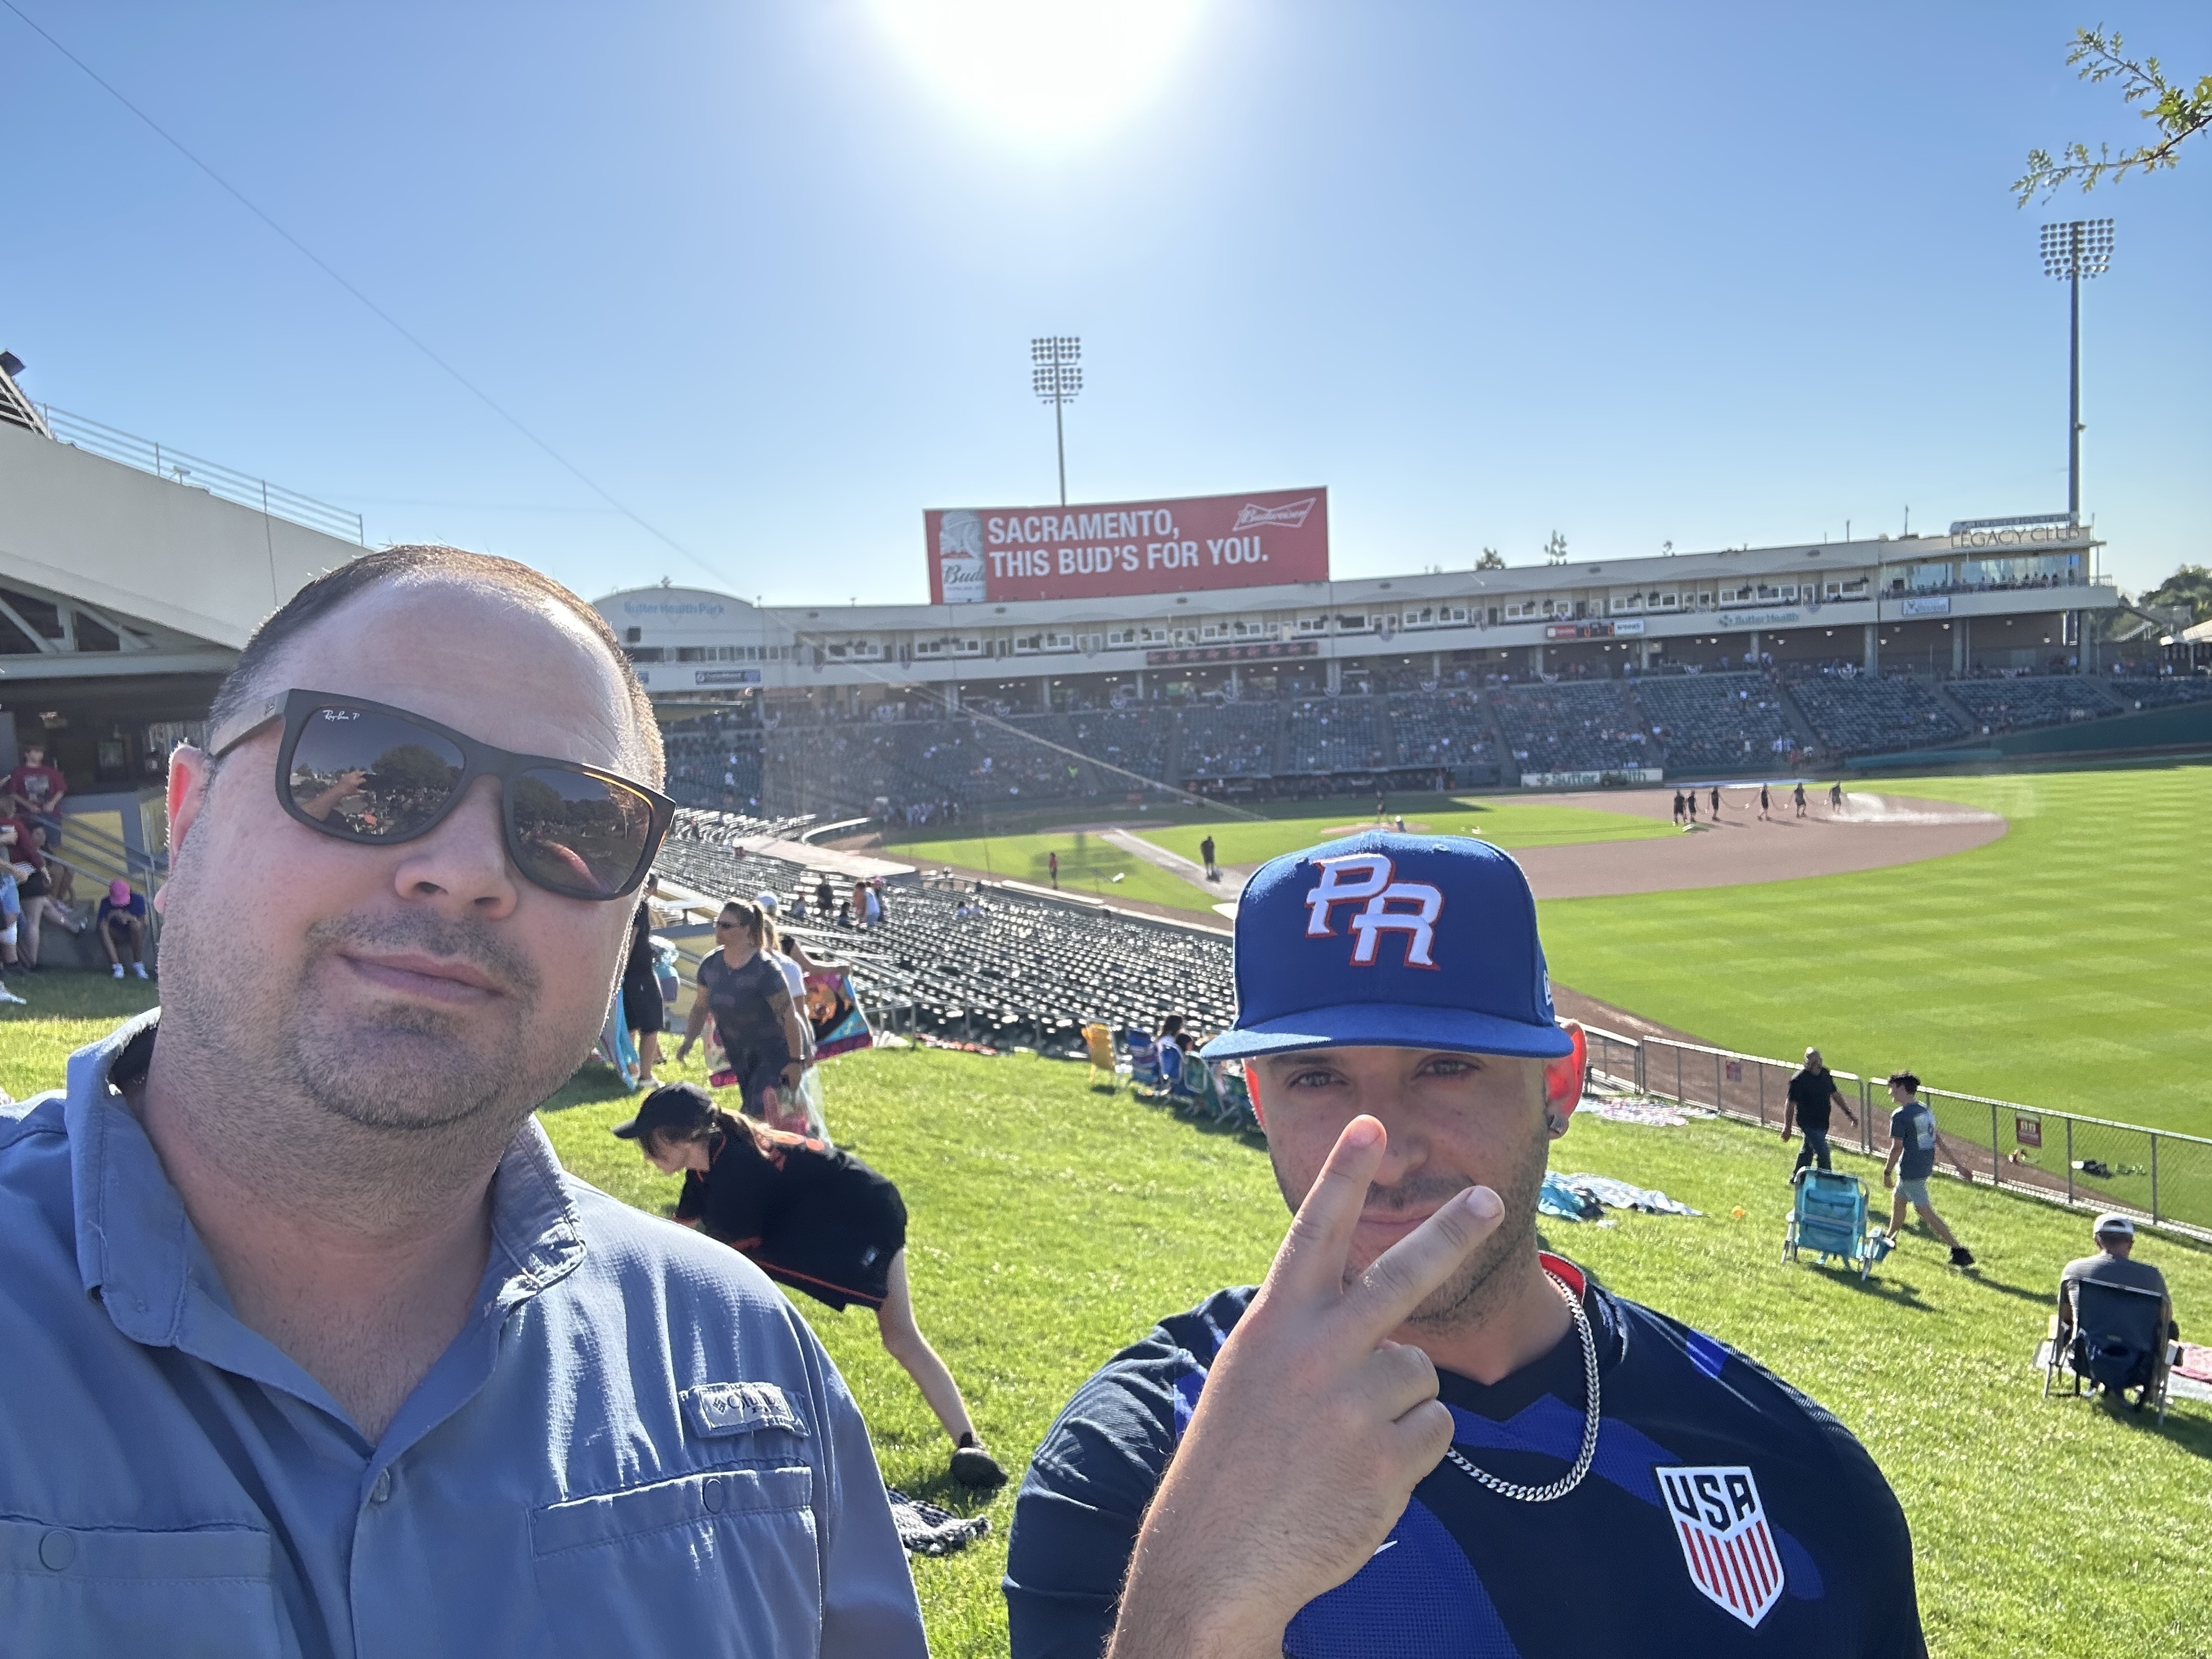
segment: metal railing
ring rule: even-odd
[[[2195,1237],[2212,1240],[2212,1139],[2027,1105],[1923,1084],[1918,1094],[1937,1121],[1939,1171],[2081,1209],[2118,1212]],[[1787,1085],[1800,1063],[1664,1038],[1632,1036],[1586,1026],[1593,1073],[1645,1095],[1778,1130],[1787,1103]],[[1854,1118],[1831,1126],[1830,1144],[1872,1156],[1887,1152],[1889,1102],[1882,1079],[1831,1068]]]
[[[55,440],[190,487],[203,489],[217,497],[365,546],[365,526],[362,516],[218,464],[46,404],[38,407]]]

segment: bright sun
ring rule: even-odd
[[[932,87],[971,119],[1034,143],[1048,145],[1092,136],[1138,107],[1155,91],[1177,58],[1199,19],[1203,0],[876,0],[875,9],[889,33]]]

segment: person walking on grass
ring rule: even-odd
[[[826,1352],[784,1295],[740,1255],[626,1206],[564,1171],[535,1112],[592,1054],[622,975],[638,892],[672,817],[654,714],[604,617],[568,590],[521,563],[444,547],[374,549],[311,580],[258,628],[212,700],[207,746],[179,745],[169,757],[161,1004],[71,1057],[65,1088],[0,1112],[0,1271],[9,1334],[0,1408],[0,1507],[14,1553],[0,1583],[0,1649],[12,1654],[464,1654],[479,1659],[650,1651],[925,1659],[921,1614],[864,1423]],[[307,808],[346,775],[356,781],[319,816]]]
[[[913,1379],[954,1444],[950,1473],[963,1486],[991,1489],[1005,1484],[1005,1472],[980,1442],[956,1381],[915,1322],[907,1276],[907,1211],[895,1184],[850,1153],[811,1138],[767,1128],[720,1110],[696,1084],[665,1084],[646,1097],[636,1116],[612,1128],[614,1135],[637,1143],[647,1161],[665,1174],[684,1176],[674,1218],[747,1255],[774,1279],[839,1311],[855,1302],[875,1311],[884,1346]]]
[[[1218,872],[1216,861],[1217,846],[1210,831],[1201,841],[1200,847],[1205,877],[1209,881],[1218,880]]]
[[[1917,1097],[1920,1080],[1910,1072],[1898,1072],[1888,1077],[1887,1086],[1895,1107],[1889,1121],[1890,1144],[1883,1173],[1884,1188],[1895,1188],[1888,1233],[1893,1243],[1901,1237],[1909,1203],[1931,1233],[1949,1249],[1951,1265],[1963,1268],[1974,1265],[1974,1255],[1960,1243],[1933,1206],[1928,1189],[1941,1140],[1932,1112]],[[1962,1161],[1953,1159],[1970,1183],[1972,1177]]]
[[[1683,792],[1678,787],[1674,793],[1672,808],[1673,821],[1678,828],[1683,823],[1685,817],[1685,810]]]
[[[770,955],[769,925],[757,904],[733,898],[725,902],[714,926],[719,949],[702,958],[696,973],[696,992],[675,1060],[682,1065],[711,1021],[729,1067],[712,1079],[717,1086],[738,1088],[742,1112],[778,1127],[805,1128],[805,1121],[798,1091],[812,1042],[799,1012],[804,995],[794,999],[780,965]]]
[[[1048,851],[1048,875],[1051,885],[1054,891],[1058,890],[1059,864],[1056,850]]]
[[[1793,794],[1796,817],[1802,818],[1808,816],[1808,804],[1804,783],[1800,779],[1795,785]]]
[[[1805,1049],[1803,1069],[1790,1080],[1780,1138],[1786,1144],[1790,1139],[1794,1121],[1804,1141],[1791,1173],[1792,1183],[1816,1158],[1820,1170],[1829,1170],[1832,1168],[1828,1139],[1832,1107],[1839,1107],[1856,1128],[1856,1118],[1840,1093],[1817,1048]]]

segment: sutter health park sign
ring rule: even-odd
[[[929,510],[925,513],[933,603],[951,604],[1130,596],[1323,580],[1328,577],[1327,490],[1317,488],[1260,494],[1061,507]]]

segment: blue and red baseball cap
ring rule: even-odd
[[[1572,1038],[1555,1018],[1531,890],[1521,867],[1503,851],[1474,838],[1370,831],[1273,860],[1255,875],[1241,894],[1234,933],[1238,1012],[1234,1026],[1200,1050],[1208,1060],[1346,1045],[1407,1047],[1551,1060],[1573,1053]]]

